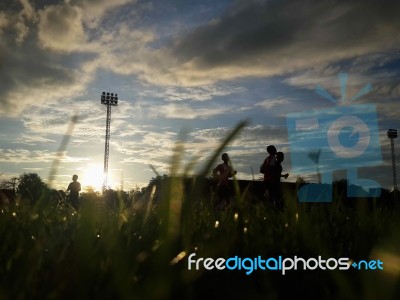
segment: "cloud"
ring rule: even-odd
[[[399,42],[400,20],[396,17],[400,11],[400,4],[393,2],[383,7],[377,0],[339,2],[310,0],[300,2],[295,0],[283,1],[251,0],[253,1],[237,1],[220,16],[204,24],[186,31],[180,30],[173,40],[165,40],[164,36],[157,35],[157,24],[150,28],[131,27],[127,22],[102,33],[97,45],[109,49],[92,62],[93,66],[111,70],[116,73],[136,76],[143,81],[156,85],[177,86],[182,90],[172,88],[167,91],[172,100],[181,100],[186,87],[212,86],[217,82],[249,77],[261,77],[286,74],[318,66],[325,66],[343,60],[395,49]],[[203,99],[201,91],[192,90],[194,98]]]
[[[155,107],[150,107],[149,116],[153,118],[159,117],[163,117],[171,119],[185,119],[189,120],[194,119],[206,119],[215,116],[223,114],[230,110],[227,108],[194,108],[186,104],[167,103],[169,104],[162,105]]]
[[[9,19],[6,13],[0,11],[0,34],[3,34],[2,30],[8,27],[9,25]]]
[[[257,106],[258,106],[268,110],[271,109],[275,108],[278,106],[284,107],[285,106],[291,103],[292,103],[293,99],[289,98],[279,97],[278,98],[270,99],[266,99],[259,102],[254,105]]]
[[[23,134],[22,136],[13,140],[12,143],[17,144],[33,145],[37,145],[39,143],[55,143],[55,140],[50,139],[39,136],[35,136],[26,134]]]
[[[377,105],[378,119],[378,123],[379,122],[381,127],[384,126],[389,128],[394,127],[398,127],[399,116],[400,106],[400,102],[398,101],[389,100],[385,99],[380,100]]]
[[[29,22],[33,22],[36,20],[37,16],[35,11],[33,7],[30,3],[29,0],[20,0],[20,2],[23,7],[23,8],[18,15],[18,19],[16,23],[15,24],[16,31],[17,33],[15,42],[16,41],[17,45],[21,45],[27,36],[29,32]]]
[[[18,12],[7,12],[0,11],[0,37],[7,31],[12,31],[14,36],[14,41],[17,45],[21,45],[29,33],[30,29],[30,25],[36,20],[37,16],[35,11],[33,7],[28,0],[20,0],[19,2],[22,9]]]
[[[84,15],[84,20],[85,24],[91,28],[96,27],[101,20],[105,17],[106,13],[112,13],[113,9],[123,6],[130,3],[136,3],[136,0],[115,0],[111,1],[107,0],[76,0],[71,2],[79,7],[81,7]]]
[[[132,3],[137,1],[127,0],[108,1],[104,0],[78,0],[76,1],[69,1],[59,4],[46,6],[38,12],[39,17],[38,28],[38,38],[41,47],[48,48],[55,51],[68,52],[76,51],[81,52],[98,52],[97,41],[89,41],[90,35],[96,28],[105,16],[106,12],[110,13],[114,9],[128,3]]]
[[[132,75],[144,82],[159,86],[168,85],[164,93],[166,100],[177,101],[188,100],[207,101],[239,90],[227,91],[214,83],[246,77],[259,77],[290,73],[319,65],[326,66],[338,61],[393,49],[398,45],[400,22],[397,16],[400,11],[400,4],[393,1],[383,6],[376,0],[338,2],[334,1],[268,1],[264,0],[238,1],[216,18],[197,27],[180,25],[189,31],[171,29],[171,36],[160,35],[157,21],[151,26],[143,27],[133,16],[136,8],[141,9],[136,1],[124,0],[111,1],[75,0],[45,5],[35,2],[35,7],[27,0],[20,0],[19,11],[0,11],[0,60],[0,78],[2,85],[0,96],[1,113],[18,115],[33,103],[42,103],[51,99],[59,100],[81,94],[99,71],[109,71],[122,75]],[[186,105],[179,107],[171,105],[166,107],[170,117],[185,118],[185,113],[193,111],[197,119],[209,115],[206,110],[191,109]]]
[[[112,149],[122,155],[120,160],[124,166],[134,164],[132,163],[146,165],[146,169],[150,165],[154,166],[159,173],[168,172],[170,165],[170,158],[175,145],[174,139],[176,138],[176,133],[170,131],[166,128],[147,128],[146,132],[142,132],[139,130],[137,135],[128,139],[124,136],[116,136],[111,143]]]
[[[377,107],[379,121],[392,124],[397,123],[399,116],[398,112],[400,108],[400,104],[397,100],[400,94],[399,75],[400,74],[396,66],[400,60],[400,55],[395,51],[389,52],[366,55],[353,60],[350,64],[339,64],[316,66],[305,71],[294,73],[284,79],[284,82],[295,87],[313,91],[308,104],[303,101],[303,105],[308,105],[312,109],[314,104],[318,106],[325,105],[332,105],[332,103],[315,92],[317,86],[321,86],[328,91],[331,96],[341,104],[341,90],[340,81],[338,75],[343,72],[348,74],[346,86],[346,93],[347,104],[374,103]],[[360,92],[361,89],[369,83],[373,90],[363,96],[350,102],[349,100]]]
[[[98,147],[99,143],[102,144],[101,149],[103,149],[106,116],[104,108],[96,101],[79,101],[65,100],[64,105],[59,105],[54,101],[32,107],[29,111],[25,113],[22,122],[27,131],[23,136],[12,140],[12,143],[21,143],[31,145],[41,142],[59,140],[59,136],[65,134],[71,122],[72,113],[75,112],[78,117],[77,121],[74,125],[72,135],[68,145],[67,149],[75,153],[79,149],[84,149],[89,153],[92,147]],[[146,126],[131,124],[131,119],[127,116],[132,116],[134,107],[128,102],[123,101],[119,106],[113,108],[113,117],[111,131],[112,141],[119,140],[127,141],[140,138],[150,138],[151,135],[146,137],[151,129]],[[158,139],[155,139],[151,142],[156,146]],[[78,152],[79,155],[83,154]]]
[[[0,66],[0,80],[2,83],[2,88],[0,92],[0,114],[16,115],[20,113],[31,105],[43,103],[57,99],[61,99],[67,97],[75,96],[82,92],[90,78],[90,75],[71,67],[66,67],[52,60],[51,55],[48,55],[44,52],[34,48],[20,48],[14,49],[0,46],[0,56],[7,57]]]
[[[374,93],[376,93],[388,95],[388,87],[385,85],[397,85],[397,70],[390,71],[390,65],[394,63],[400,59],[399,51],[390,51],[370,54],[358,57],[346,64],[338,62],[331,64],[325,64],[314,66],[303,71],[290,74],[284,81],[286,83],[292,86],[300,87],[312,90],[315,90],[316,86],[320,85],[329,91],[334,95],[340,96],[340,87],[338,77],[339,73],[347,73],[349,77],[347,83],[348,95],[355,95],[362,86],[368,83],[372,83],[374,89]]]
[[[244,179],[252,179],[251,169],[256,170],[265,158],[266,154],[265,147],[269,144],[275,144],[279,150],[287,152],[288,150],[286,132],[283,127],[275,126],[252,125],[245,128],[227,147],[224,151],[228,151],[233,160],[235,168],[240,172],[239,178]],[[177,134],[164,129],[159,132],[154,128],[152,129],[148,128],[148,133],[140,137],[138,136],[129,140],[114,139],[111,143],[112,150],[122,154],[122,165],[142,164],[147,166],[152,164],[159,173],[168,173],[171,166],[170,160],[177,142]],[[233,128],[225,127],[217,127],[219,128],[195,129],[182,138],[182,145],[184,150],[180,164],[179,172],[183,172],[186,166],[194,159],[195,165],[191,172],[195,173],[201,169],[209,160],[214,152],[221,144]],[[285,166],[285,169],[290,162],[290,157]]]
[[[399,38],[400,21],[397,16],[400,11],[400,4],[391,0],[390,5],[383,6],[376,0],[342,2],[336,1],[270,1],[256,0],[252,1],[240,1],[220,17],[194,29],[183,36],[177,37],[173,46],[163,52],[173,64],[171,68],[159,70],[162,76],[150,76],[154,74],[144,74],[143,78],[153,82],[187,85],[207,84],[221,80],[252,76],[268,76],[288,73],[318,65],[389,49],[398,46]]]
[[[43,10],[39,11],[38,37],[41,47],[48,48],[58,51],[63,51],[68,52],[81,49],[85,44],[87,39],[83,25],[83,13],[82,9],[76,6],[72,6],[67,3],[63,4],[46,6]]]
[[[72,57],[68,57],[64,58],[37,47],[33,34],[27,36],[21,45],[16,44],[14,40],[19,36],[12,32],[5,30],[0,43],[0,81],[2,85],[0,92],[0,115],[16,116],[33,104],[37,105],[43,103],[75,96],[82,92],[91,78],[91,74],[87,72],[76,63]]]
[[[287,144],[287,131],[285,126],[278,126],[252,125],[244,128],[234,139],[231,143],[231,146],[235,148],[248,149],[252,149],[253,153],[265,152],[265,147],[270,144],[279,145]],[[198,149],[208,149],[212,146],[220,145],[229,134],[233,128],[223,127],[218,127],[208,129],[196,130],[189,134],[189,139],[188,146]]]
[[[170,160],[177,142],[178,135],[165,128],[161,131],[157,128],[147,128],[147,134],[139,133],[128,140],[115,136],[111,142],[111,148],[117,153],[122,154],[121,161],[123,165],[142,164],[146,166],[153,165],[159,173],[168,172],[171,166]],[[245,128],[227,147],[224,151],[228,151],[234,160],[234,164],[238,171],[240,171],[239,177],[248,179],[252,178],[251,171],[251,167],[256,170],[266,156],[266,152],[265,147],[270,144],[274,144],[280,151],[288,152],[287,135],[285,127],[275,126],[253,125]],[[195,129],[182,138],[182,143],[184,150],[181,161],[181,165],[180,172],[195,158],[195,166],[191,172],[199,171],[211,157],[212,153],[217,149],[228,135],[232,129],[228,127],[219,127],[217,128]],[[288,158],[285,167],[290,163],[290,158]]]
[[[102,47],[106,42],[107,30],[103,31],[90,28],[89,22],[100,22],[106,13],[120,6],[134,1],[123,0],[110,2],[106,1],[68,1],[57,4],[52,4],[35,7],[27,0],[20,0],[20,3],[0,12],[0,61],[0,79],[2,86],[0,93],[0,114],[15,116],[19,115],[33,104],[37,105],[51,101],[59,101],[63,99],[76,97],[81,94],[92,80],[100,63],[93,64],[94,59],[104,51]],[[85,18],[89,10],[91,18]],[[76,56],[82,53],[87,56],[82,57]]]
[[[156,91],[153,89],[141,93],[142,96],[146,97],[150,96],[160,98],[166,101],[182,101],[186,100],[195,101],[209,101],[214,99],[217,97],[221,97],[244,92],[247,90],[243,87],[223,85],[212,85],[206,85],[199,87],[188,87],[170,86],[160,91]]]
[[[38,150],[32,151],[25,149],[18,148],[16,149],[0,149],[0,162],[7,163],[36,163],[40,164],[52,162],[56,158],[57,154],[56,152],[50,152],[46,150]],[[64,155],[61,161],[64,162],[71,162],[69,163],[77,162],[81,162],[89,159],[82,157],[73,157],[66,155]]]

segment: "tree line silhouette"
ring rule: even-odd
[[[36,173],[24,173],[17,178],[0,182],[0,205],[15,205],[17,199],[22,204],[34,205],[41,200],[53,205],[68,204],[68,196],[64,190],[56,190],[48,187],[41,177]],[[141,188],[137,187],[129,191],[105,190],[102,195],[89,187],[81,193],[80,200],[82,204],[89,198],[97,197],[103,199],[105,204],[111,208],[115,208],[122,203],[126,207],[131,207],[136,209],[148,204],[156,205],[162,201],[163,194],[172,177],[162,174],[151,178],[147,186]],[[377,205],[379,207],[395,208],[400,206],[399,195],[399,191],[395,190],[382,189],[381,195],[378,199],[372,198],[366,198],[356,199],[347,197],[347,180],[342,179],[332,182],[332,188],[334,195],[334,202],[341,202],[348,207],[355,207],[357,203],[363,203],[367,206]],[[188,194],[195,181],[197,185],[201,185],[199,198],[210,201],[215,200],[218,196],[217,182],[211,177],[207,178],[183,178],[184,193]],[[264,201],[263,196],[264,187],[262,181],[236,180],[236,184],[240,191],[245,191],[245,201],[250,204],[259,203]],[[282,182],[282,189],[291,199],[296,201],[296,191],[302,186],[309,183],[299,176],[295,182]],[[234,181],[230,180],[229,184],[233,189]]]

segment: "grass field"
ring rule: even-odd
[[[179,195],[180,182],[173,183],[163,191],[176,197],[163,197],[157,207],[150,206],[137,210],[127,208],[122,204],[116,209],[107,208],[95,194],[82,196],[85,204],[78,213],[67,205],[61,206],[49,205],[44,196],[34,207],[22,205],[2,209],[0,217],[0,234],[1,238],[0,297],[4,299],[59,299],[64,298],[95,299],[200,299],[213,295],[229,298],[276,299],[295,294],[299,296],[316,296],[321,299],[396,299],[400,293],[399,254],[400,214],[398,209],[377,208],[370,210],[362,208],[347,208],[339,204],[302,206],[290,198],[284,211],[278,211],[259,203],[238,202],[236,208],[215,212],[208,201],[191,202],[184,194]],[[280,255],[284,257],[348,257],[354,260],[365,259],[381,259],[384,263],[384,270],[364,271],[358,270],[336,271],[289,271],[284,276],[278,271],[255,271],[249,276],[243,271],[187,270],[187,256],[194,251],[198,257],[226,258],[237,255],[243,257],[276,257]]]
[[[212,206],[213,196],[205,197],[201,191],[205,187],[199,182],[192,182],[190,189],[185,189],[183,177],[172,176],[156,190],[149,189],[141,206],[128,206],[117,197],[116,206],[111,208],[105,204],[107,200],[93,193],[81,195],[82,207],[78,212],[69,206],[50,201],[48,194],[43,194],[33,206],[21,201],[19,205],[2,207],[0,213],[0,299],[206,299],[282,299],[295,297],[313,299],[400,299],[400,211],[398,206],[381,206],[378,198],[366,205],[367,199],[359,199],[355,205],[349,205],[342,193],[334,192],[334,203],[299,204],[293,191],[285,191],[285,209],[281,211],[259,202],[248,201],[249,192],[236,190],[232,208],[216,212]],[[248,276],[243,270],[188,270],[187,257],[194,252],[198,257],[225,258],[234,256],[247,257],[313,257],[334,258],[347,257],[354,261],[374,259],[383,261],[384,270],[340,270],[288,271],[285,276],[279,271],[267,271],[257,270]],[[179,145],[171,163],[171,174],[177,171],[180,158]],[[223,143],[200,177],[206,174],[225,145]],[[156,205],[152,205],[156,194],[160,198]]]

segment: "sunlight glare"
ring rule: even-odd
[[[101,190],[103,185],[104,179],[103,167],[99,165],[90,165],[86,170],[82,176],[78,176],[81,181],[82,189],[89,188],[89,187],[93,188],[93,190],[97,191]]]

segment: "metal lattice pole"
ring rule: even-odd
[[[103,92],[101,96],[101,104],[105,105],[107,107],[106,126],[105,144],[104,163],[104,175],[103,192],[108,186],[108,173],[109,153],[110,130],[111,118],[111,106],[117,106],[118,104],[118,95],[116,94],[110,93],[112,94]]]
[[[105,144],[104,161],[104,178],[103,189],[106,189],[108,185],[108,171],[109,151],[109,147],[110,133],[111,113],[111,107],[108,103],[108,105],[106,105],[107,109],[106,126]]]
[[[393,177],[393,182],[394,190],[398,190],[397,183],[396,165],[395,156],[394,139],[390,139],[391,141],[391,145],[392,159]]]

